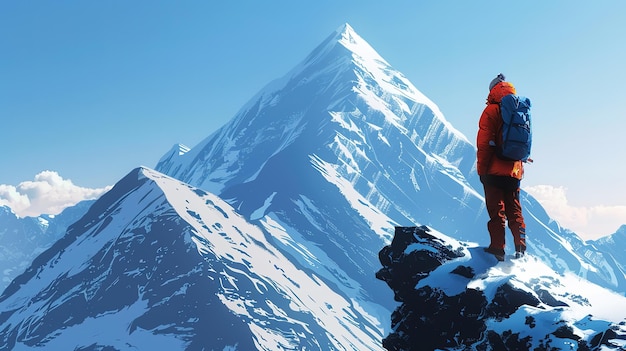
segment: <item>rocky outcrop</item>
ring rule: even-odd
[[[581,294],[557,292],[563,287],[558,275],[551,276],[547,269],[543,272],[527,272],[535,269],[537,262],[529,256],[516,261],[508,258],[506,262],[499,262],[478,247],[456,241],[438,233],[433,233],[426,227],[396,227],[394,240],[380,251],[379,256],[383,268],[377,272],[376,277],[386,282],[394,292],[395,300],[401,303],[391,316],[392,331],[383,341],[383,347],[388,350],[554,350],[565,349],[563,345],[570,345],[572,350],[594,350],[601,346],[603,350],[623,350],[626,343],[626,320],[619,323],[607,321],[599,323],[598,318],[588,315],[576,321],[568,320],[562,316],[566,310],[574,314],[580,306],[589,306],[592,302]],[[583,334],[581,325],[592,326],[605,326],[590,334],[588,329]]]

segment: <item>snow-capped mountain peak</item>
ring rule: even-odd
[[[304,348],[378,350],[377,341],[382,335],[382,326],[365,310],[372,310],[355,296],[346,296],[318,278],[317,274],[301,269],[268,240],[261,228],[249,223],[219,197],[146,168],[138,168],[130,173],[93,205],[87,215],[71,227],[67,235],[34,261],[31,267],[14,281],[0,298],[0,348],[17,349],[40,345],[53,349],[151,349],[158,348],[177,349],[275,350],[278,345],[287,349]]]
[[[306,163],[309,168],[313,156],[338,166],[342,176],[352,182],[352,175],[368,167],[373,171],[364,178],[375,183],[377,178],[392,173],[397,164],[386,162],[417,152],[423,160],[397,160],[418,171],[426,164],[438,164],[465,188],[470,188],[463,176],[472,170],[474,149],[467,139],[447,122],[435,104],[418,91],[408,79],[392,67],[364,40],[347,24],[332,34],[301,63],[282,78],[269,84],[247,103],[231,121],[181,157],[164,157],[157,166],[157,170],[217,194],[223,194],[233,185],[252,182],[268,171],[268,163],[288,153]],[[416,187],[420,175],[415,175],[403,187],[408,191]],[[262,202],[252,204],[250,211],[262,206]],[[234,199],[238,195],[228,194],[225,197]]]
[[[321,73],[332,70],[339,72],[343,69],[355,73],[355,79],[353,89],[364,99],[370,99],[369,104],[384,113],[389,122],[394,123],[398,128],[403,128],[404,115],[408,116],[412,115],[411,106],[417,103],[427,106],[448,129],[460,138],[466,138],[448,123],[436,104],[419,91],[403,74],[396,70],[366,41],[347,23],[340,27],[321,44],[299,65],[286,75],[289,79],[304,75],[310,78],[315,76],[311,72]],[[380,89],[386,93],[394,95],[396,102],[391,104],[380,96],[378,91],[372,91],[371,86],[374,81],[375,90]],[[329,64],[329,58],[334,58],[333,62]],[[320,62],[325,68],[320,70]]]
[[[523,192],[529,258],[537,259],[527,268],[546,271],[528,278],[517,263],[485,265],[486,254],[479,249],[489,241],[481,185],[475,171],[475,148],[443,118],[438,108],[374,51],[348,24],[336,31],[289,73],[260,90],[228,123],[191,149],[176,145],[160,159],[155,170],[140,167],[129,173],[101,198],[52,247],[40,255],[0,296],[0,348],[28,349],[34,348],[94,350],[140,348],[243,350],[309,349],[314,350],[380,350],[383,336],[398,331],[395,318],[404,318],[403,313],[392,314],[398,294],[376,278],[375,272],[389,264],[380,248],[403,238],[393,231],[403,226],[426,225],[442,235],[418,237],[413,246],[395,252],[417,258],[428,267],[393,279],[412,293],[433,290],[449,293],[454,303],[465,298],[487,304],[510,302],[507,298],[522,296],[528,308],[515,303],[515,322],[529,322],[522,328],[553,332],[545,323],[533,325],[533,314],[551,315],[534,309],[569,300],[573,306],[581,301],[564,294],[562,289],[548,295],[528,287],[525,282],[535,279],[535,286],[561,289],[553,280],[570,272],[623,293],[626,279],[619,251],[607,256],[556,225],[534,199]],[[510,336],[499,319],[499,306],[488,307],[491,319],[476,322],[475,305],[461,310],[466,328],[460,335],[441,334],[459,344],[498,341],[494,331]],[[567,329],[597,327],[587,319],[575,324],[566,324],[554,333],[588,341],[592,332]],[[439,294],[424,294],[428,303],[419,304],[437,318],[444,315]],[[623,328],[612,324],[605,334],[619,342]],[[395,271],[414,268],[414,262],[400,265],[392,254]],[[503,342],[525,342],[524,335]],[[584,314],[594,306],[580,305]],[[546,336],[546,350],[553,339]]]
[[[480,243],[488,240],[482,187],[475,170],[475,147],[447,122],[435,104],[427,98],[401,73],[393,68],[349,25],[343,25],[329,36],[299,64],[282,78],[270,83],[248,102],[228,123],[183,155],[163,158],[155,169],[222,197],[246,217],[262,221],[264,216],[273,214],[303,231],[325,237],[332,237],[320,223],[337,223],[347,217],[363,218],[356,227],[364,226],[378,239],[389,238],[395,225],[425,225],[460,239]],[[527,228],[529,249],[558,271],[571,270],[596,282],[607,281],[619,291],[625,291],[626,279],[623,267],[610,258],[600,255],[583,242],[575,245],[583,251],[565,245],[567,233],[553,223],[543,209],[533,198],[522,192]],[[320,218],[306,217],[304,210],[292,208],[294,203],[310,203]],[[338,211],[334,208],[346,208],[347,212]],[[347,225],[341,230],[354,230]]]
[[[360,90],[364,97],[372,95],[366,94],[367,88],[367,81],[371,79],[379,83],[382,89],[392,93],[400,97],[404,97],[410,101],[420,103],[426,105],[436,114],[438,118],[445,122],[447,127],[452,131],[456,132],[456,129],[448,123],[436,104],[419,91],[404,75],[392,68],[390,64],[383,58],[363,39],[352,29],[349,24],[346,24],[338,30],[340,39],[336,41],[351,52],[355,64],[361,71],[358,75],[360,79],[356,88]],[[409,105],[400,105],[404,113],[411,115]],[[462,137],[462,133],[457,133]],[[392,117],[391,120],[396,119]]]

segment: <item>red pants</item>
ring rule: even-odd
[[[522,208],[519,199],[519,195],[520,191],[519,187],[504,187],[497,184],[483,183],[485,195],[486,206],[490,219],[487,225],[491,241],[490,248],[501,249],[505,249],[505,227],[508,219],[508,225],[513,235],[514,243],[516,251],[526,251],[526,245],[525,224],[522,212]]]

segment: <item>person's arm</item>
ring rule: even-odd
[[[479,175],[486,175],[488,171],[490,163],[495,152],[496,139],[496,135],[493,117],[497,112],[498,105],[494,104],[488,104],[481,116],[479,122],[479,128],[477,136],[477,171]]]

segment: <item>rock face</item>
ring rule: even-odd
[[[505,262],[499,262],[481,248],[457,241],[424,227],[397,227],[393,241],[379,252],[382,267],[375,276],[386,283],[394,292],[395,300],[402,304],[391,315],[392,332],[382,341],[386,350],[583,350],[623,350],[626,343],[626,310],[617,311],[610,306],[626,306],[626,302],[622,296],[571,277],[556,274],[533,257],[526,257],[516,260],[509,256]]]

